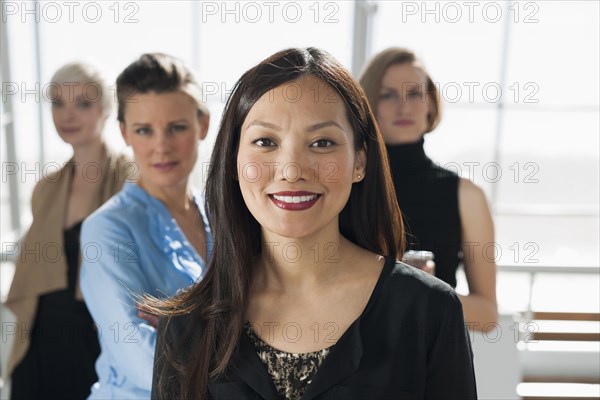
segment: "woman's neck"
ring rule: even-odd
[[[174,186],[166,188],[156,187],[145,181],[141,176],[138,181],[138,185],[150,195],[161,201],[169,211],[173,217],[184,216],[195,206],[193,202],[187,182]]]
[[[103,139],[99,139],[91,142],[73,147],[73,160],[76,170],[86,171],[89,165],[94,165],[101,168],[104,168],[104,162],[107,156],[107,148]],[[97,171],[97,167],[92,170]]]
[[[398,172],[405,174],[409,173],[415,169],[420,167],[424,164],[429,163],[430,161],[425,152],[424,147],[424,137],[415,142],[398,144],[386,144],[386,147],[392,170],[395,176]]]
[[[304,292],[313,288],[322,287],[333,281],[337,275],[341,272],[348,260],[352,259],[358,252],[357,246],[342,236],[338,229],[334,232],[326,232],[306,238],[288,238],[271,234],[263,234],[263,247],[260,257],[255,266],[253,281],[256,287],[282,291],[289,293]]]

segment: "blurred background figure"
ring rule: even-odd
[[[360,81],[375,112],[387,147],[398,202],[405,219],[408,246],[412,250],[422,250],[432,252],[435,260],[435,268],[425,260],[414,265],[431,273],[456,288],[456,273],[459,263],[463,263],[470,294],[461,297],[466,321],[477,329],[497,321],[496,287],[496,269],[494,258],[486,257],[482,251],[473,251],[473,243],[493,244],[494,240],[494,230],[491,216],[484,193],[479,187],[467,179],[461,178],[455,173],[436,165],[424,152],[424,135],[434,130],[441,119],[441,100],[438,90],[421,63],[410,50],[399,48],[389,48],[376,55],[367,65],[361,76]]]
[[[204,275],[211,236],[201,194],[191,186],[189,178],[198,157],[198,144],[205,138],[209,123],[209,112],[202,102],[200,87],[190,72],[180,60],[164,54],[152,53],[143,55],[127,67],[117,78],[118,118],[123,138],[132,149],[139,172],[138,183],[128,182],[121,191],[83,223],[81,246],[96,244],[101,250],[102,257],[84,262],[82,268],[81,285],[85,300],[99,329],[101,353],[96,364],[98,382],[93,384],[91,399],[119,399],[150,398],[152,371],[156,334],[151,316],[138,316],[136,297],[146,294],[158,297],[170,296],[195,282]]]
[[[110,150],[105,143],[104,126],[112,108],[112,98],[106,81],[96,68],[88,64],[74,62],[62,66],[51,79],[52,117],[57,132],[61,139],[72,147],[73,155],[63,168],[43,176],[34,189],[31,202],[33,221],[21,245],[22,250],[17,260],[15,273],[6,304],[15,313],[17,332],[8,365],[8,374],[12,373],[11,399],[34,399],[43,398],[82,399],[89,394],[90,386],[96,379],[94,363],[100,351],[95,326],[81,295],[78,284],[81,256],[79,249],[79,238],[82,221],[121,188],[127,174],[128,160]]]

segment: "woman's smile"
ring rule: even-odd
[[[276,206],[282,209],[292,211],[300,211],[308,209],[315,205],[321,197],[320,194],[304,191],[283,191],[269,194],[269,197]]]

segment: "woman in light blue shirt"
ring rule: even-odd
[[[201,279],[206,271],[206,260],[210,250],[211,235],[202,197],[190,187],[189,177],[197,160],[197,144],[206,137],[210,115],[201,101],[200,88],[187,68],[178,59],[157,53],[143,55],[123,71],[117,79],[118,117],[123,138],[133,150],[139,175],[136,183],[128,181],[123,189],[84,222],[81,234],[82,266],[80,284],[88,308],[97,326],[102,351],[95,365],[99,381],[92,386],[91,399],[141,399],[150,397],[156,331],[152,324],[138,316],[137,299],[145,294],[160,297],[169,296]]]

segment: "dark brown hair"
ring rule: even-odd
[[[426,81],[426,86],[425,91],[431,102],[432,106],[432,110],[427,117],[428,125],[425,133],[433,131],[437,126],[441,119],[441,99],[438,89],[420,61],[412,51],[402,48],[393,47],[382,51],[372,58],[361,75],[359,81],[365,92],[372,108],[376,111],[378,106],[382,81],[384,75],[388,68],[394,65],[407,64],[411,65],[416,68],[424,74]]]
[[[117,120],[124,123],[125,106],[134,94],[159,93],[168,93],[178,91],[182,91],[189,95],[197,104],[199,115],[208,115],[208,110],[202,100],[202,94],[201,89],[190,70],[179,59],[169,55],[160,53],[147,53],[142,55],[121,72],[116,81],[117,90],[118,110]]]
[[[207,273],[203,280],[175,297],[164,301],[149,301],[149,307],[163,316],[156,349],[155,394],[159,399],[178,398],[187,399],[206,398],[209,379],[215,379],[225,372],[242,332],[250,282],[250,274],[253,258],[261,252],[261,233],[259,224],[245,205],[236,176],[238,149],[242,125],[251,108],[263,94],[286,83],[307,75],[315,76],[330,85],[343,99],[353,130],[356,149],[365,148],[367,155],[366,175],[363,180],[352,185],[350,197],[339,217],[340,232],[348,239],[360,246],[380,255],[396,258],[403,253],[404,242],[403,227],[390,173],[384,143],[365,95],[358,83],[340,63],[324,51],[314,48],[286,50],[276,53],[245,73],[234,86],[232,94],[227,102],[212,155],[206,190],[207,208],[214,241],[212,255]],[[170,321],[172,317],[186,314],[186,324],[176,333]]]

